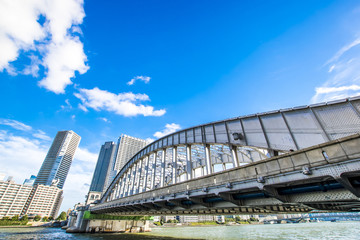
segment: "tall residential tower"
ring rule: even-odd
[[[106,177],[111,173],[112,169],[111,163],[114,157],[116,146],[117,145],[113,142],[105,142],[102,146],[99,154],[96,166],[90,187],[90,191],[99,192],[103,192],[106,190],[106,186],[110,183],[105,182],[110,179]]]
[[[146,140],[140,139],[123,134],[119,137],[116,152],[111,164],[112,168],[113,171],[108,176],[109,179],[105,182],[107,182],[106,188],[109,186],[116,175],[129,160],[139,151],[147,145],[147,144]]]
[[[79,144],[81,137],[72,131],[59,131],[56,136],[52,144],[42,165],[35,181],[34,185],[39,184],[50,186],[52,185],[62,189],[68,173],[76,150]]]

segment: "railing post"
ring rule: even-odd
[[[172,161],[173,159],[172,178],[172,183],[175,184],[177,183],[177,148],[175,145],[173,148],[173,153],[172,151],[173,157]]]
[[[213,169],[212,167],[211,160],[210,145],[207,145],[206,143],[205,148],[205,153],[206,165],[207,175],[209,175],[213,173]]]

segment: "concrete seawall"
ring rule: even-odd
[[[90,233],[107,232],[130,232],[132,233],[147,232],[151,231],[148,220],[142,220],[144,221],[138,220],[89,220],[88,227],[87,225],[86,232]]]

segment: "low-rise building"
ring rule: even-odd
[[[4,217],[5,216],[11,217],[16,215],[20,216],[25,205],[33,188],[32,186],[23,185],[21,184],[17,184],[13,181],[11,180],[7,180],[9,181],[0,181],[0,218]]]
[[[62,195],[64,191],[56,186],[39,185],[35,185],[32,190],[29,197],[27,202],[23,210],[22,215],[39,215],[43,217],[46,216],[55,218],[57,216],[63,197]]]

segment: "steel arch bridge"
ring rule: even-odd
[[[166,136],[148,145],[131,158],[116,176],[99,203],[91,207],[91,212],[102,213],[131,215],[148,214],[204,214],[264,212],[305,212],[317,209],[349,211],[360,208],[359,193],[360,179],[360,144],[359,135],[354,135],[360,133],[360,97],[285,109],[224,120],[188,128]],[[345,148],[353,153],[348,153]]]

